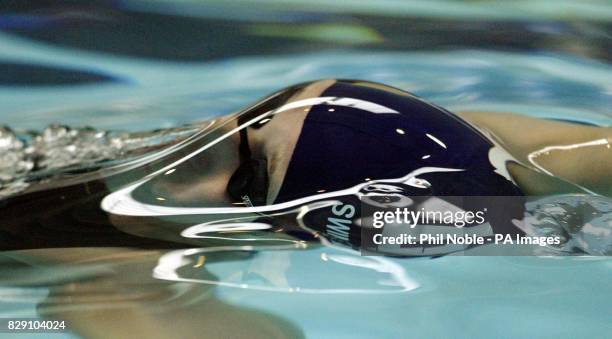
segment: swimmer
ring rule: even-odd
[[[612,133],[610,128],[531,118],[514,114],[469,112],[455,114],[404,91],[377,83],[345,80],[321,80],[289,87],[236,114],[196,124],[201,130],[147,153],[135,152],[123,162],[84,173],[59,173],[43,181],[33,182],[25,191],[1,201],[3,249],[86,246],[131,246],[147,248],[167,248],[238,241],[245,232],[271,232],[280,240],[311,239],[321,236],[359,248],[359,227],[342,234],[331,234],[324,224],[339,201],[357,203],[364,192],[375,193],[395,192],[405,196],[520,196],[577,193],[612,195]],[[508,222],[501,222],[492,229],[497,233],[519,232]],[[522,206],[496,206],[505,211],[517,216],[522,215]],[[327,211],[321,215],[309,211]]]

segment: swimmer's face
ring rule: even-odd
[[[154,200],[155,204],[174,206],[204,207],[243,206],[256,198],[246,192],[233,194],[228,188],[232,181],[251,180],[258,190],[264,192],[260,204],[270,204],[276,199],[291,159],[305,119],[312,106],[304,105],[299,107],[289,109],[268,118],[264,117],[246,128],[246,133],[239,133],[239,126],[262,114],[247,114],[244,119],[234,119],[222,127],[221,132],[230,134],[225,139],[170,170],[156,176],[134,193],[139,196],[139,200]],[[282,97],[282,102],[274,103],[275,108],[287,103],[318,97],[322,92],[334,83],[331,79],[312,83]],[[263,168],[255,173],[252,178],[239,178],[245,175],[236,171],[249,159],[264,160],[259,162]],[[249,155],[247,160],[240,143],[248,145]]]

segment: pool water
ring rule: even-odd
[[[495,1],[474,3],[453,1],[411,2],[383,1],[377,6],[351,1],[259,2],[259,6],[245,6],[245,1],[216,2],[118,1],[110,4],[58,3],[48,8],[0,6],[0,123],[16,129],[41,129],[53,122],[74,126],[93,126],[100,129],[138,131],[172,127],[233,112],[282,87],[305,81],[326,78],[352,78],[379,82],[405,89],[452,111],[509,112],[609,126],[612,122],[612,69],[610,56],[612,7],[602,1],[503,4]],[[359,252],[337,246],[258,246],[256,241],[250,246],[156,250],[94,248],[41,250],[33,253],[0,252],[0,318],[61,314],[87,323],[65,337],[113,335],[113,326],[132,326],[146,335],[190,337],[223,333],[247,337],[372,338],[608,337],[612,329],[612,261],[607,257],[477,257],[447,256],[432,258],[361,257]]]

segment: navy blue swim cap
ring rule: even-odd
[[[415,190],[414,195],[463,196],[511,196],[522,195],[517,186],[507,178],[499,174],[490,162],[489,153],[494,144],[473,127],[453,113],[425,101],[409,93],[385,86],[371,83],[342,80],[336,82],[322,93],[319,97],[330,98],[326,102],[312,107],[305,119],[304,124],[282,185],[274,203],[284,202],[326,191],[336,191],[362,183],[369,180],[399,178],[422,167],[444,167],[462,170],[454,172],[424,174],[419,176],[430,183],[428,191]]]
[[[308,212],[303,214],[300,222],[312,231],[322,234],[331,240],[367,251],[381,253],[381,248],[371,243],[372,236],[381,231],[364,225],[364,197],[394,192],[396,197],[409,197],[413,209],[434,197],[465,211],[488,211],[483,235],[504,234],[522,234],[513,221],[522,218],[524,208],[521,190],[491,162],[491,152],[496,145],[468,123],[452,113],[406,92],[379,84],[341,80],[328,87],[320,96],[325,101],[312,106],[306,117],[281,187],[274,203],[283,203],[327,192],[327,207],[307,208]],[[418,172],[412,183],[397,181]],[[448,249],[428,249],[429,253],[448,253]],[[424,248],[417,248],[415,253],[425,254]],[[350,218],[344,224],[338,216]],[[350,187],[362,187],[358,190],[346,191]],[[504,162],[497,167],[506,167]],[[433,227],[438,232],[444,229]]]

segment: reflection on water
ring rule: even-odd
[[[444,19],[406,17],[407,9],[387,10],[383,17],[365,5],[356,6],[356,13],[345,13],[331,3],[305,12],[281,10],[272,6],[211,5],[206,7],[187,2],[171,7],[163,0],[150,7],[136,0],[105,4],[1,5],[0,60],[0,119],[24,136],[29,128],[41,130],[51,122],[105,129],[133,131],[175,126],[234,111],[272,91],[302,81],[329,77],[360,78],[390,84],[416,93],[453,110],[508,111],[609,125],[612,115],[610,109],[609,24],[604,20],[611,9],[597,2],[574,3],[578,15],[571,21],[564,21],[552,8],[539,7],[546,20],[516,21],[512,9],[501,20],[495,6],[476,11],[480,21],[443,15]],[[347,248],[320,245],[303,235],[286,236],[253,222],[250,229],[195,227],[205,222],[196,218],[157,222],[155,238],[177,232],[176,221],[189,241],[178,246],[156,241],[141,244],[144,249],[126,249],[141,236],[116,242],[116,234],[83,230],[83,220],[94,224],[105,216],[74,213],[69,220],[52,220],[45,236],[62,234],[59,243],[92,247],[3,251],[0,256],[0,316],[60,317],[71,321],[76,332],[85,336],[121,336],[137,332],[148,337],[193,337],[207,334],[213,337],[402,337],[409,333],[418,337],[451,337],[461,328],[466,337],[489,337],[503,325],[506,336],[524,336],[542,333],[557,337],[599,336],[609,330],[607,314],[612,266],[608,258],[455,257],[404,259],[362,256]],[[448,6],[470,18],[470,5],[444,1],[432,5],[430,12],[443,13],[439,6]],[[559,213],[544,201],[537,221],[546,224]],[[605,200],[601,214],[585,225],[596,228],[610,221]],[[151,236],[141,223],[126,223],[130,234]],[[94,202],[103,197],[89,191],[73,191],[65,197],[89,195]],[[201,247],[200,236],[224,239],[207,239],[211,246]],[[18,211],[26,221],[33,207]],[[599,21],[589,21],[587,13],[598,13]],[[0,232],[2,242],[14,243],[9,236]],[[566,197],[565,209],[572,209],[572,197]],[[593,239],[573,238],[578,241],[596,245]]]
[[[289,251],[275,248],[231,247],[229,248],[189,249],[177,251],[149,251],[112,248],[45,249],[26,252],[7,252],[2,255],[3,270],[7,275],[0,281],[4,284],[22,287],[18,289],[8,287],[3,289],[4,302],[15,305],[35,303],[37,312],[42,316],[65,319],[82,335],[94,335],[102,331],[107,334],[124,335],[134,330],[147,332],[153,328],[152,336],[159,337],[166,335],[195,336],[205,328],[207,334],[213,337],[225,336],[236,337],[247,331],[256,331],[248,337],[300,337],[302,332],[277,312],[269,313],[230,303],[217,296],[216,287],[268,293],[353,295],[408,292],[419,286],[401,266],[383,258],[365,258],[346,250],[330,248],[318,251],[294,250]],[[2,312],[3,316],[30,316],[25,307]],[[34,293],[37,286],[45,286],[50,289],[47,297]],[[128,328],[112,329],[119,323]],[[110,326],[114,321],[120,321],[114,326]]]
[[[163,251],[148,251],[113,248],[81,248],[77,249],[42,250],[25,253],[10,253],[3,255],[3,263],[11,264],[13,268],[6,271],[13,275],[8,284],[17,284],[22,287],[11,294],[10,303],[37,302],[36,310],[41,316],[66,320],[72,330],[83,336],[99,336],[124,337],[128,335],[143,334],[149,337],[200,337],[203,331],[213,337],[243,337],[270,338],[302,337],[300,329],[277,315],[244,307],[231,305],[215,297],[212,287],[197,284],[171,283],[152,277],[151,273],[160,257],[164,256]],[[33,300],[28,293],[21,292],[40,285],[48,287],[48,296]],[[243,260],[249,256],[237,253],[221,256],[217,259],[213,253],[210,260]],[[203,267],[195,274],[202,279],[215,279],[215,275]],[[11,311],[10,316],[29,316],[22,310]]]
[[[283,250],[254,246],[234,247],[236,248],[217,249],[202,248],[172,251],[161,256],[153,272],[153,278],[178,282],[186,282],[274,292],[318,294],[368,294],[408,292],[419,287],[418,283],[413,280],[401,266],[385,258],[379,257],[363,257],[351,251],[336,247],[319,249],[308,251]],[[231,252],[237,252],[252,259],[219,263],[214,261],[216,256],[222,257]],[[204,266],[216,275],[216,279],[212,280],[198,277],[198,271]],[[309,275],[317,275],[317,279],[309,279]],[[313,271],[300,269],[314,267]]]

